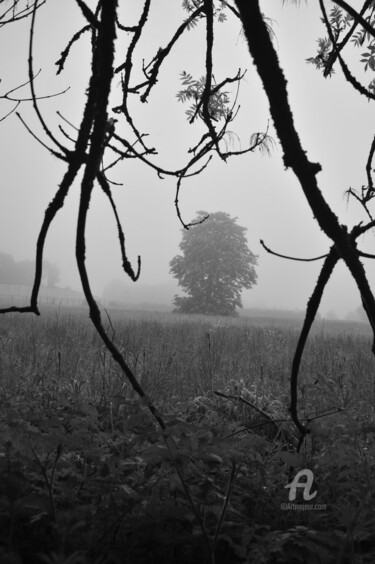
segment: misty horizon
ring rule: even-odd
[[[103,305],[124,308],[129,307],[142,309],[142,305],[146,310],[154,308],[163,311],[172,311],[174,307],[172,302],[175,295],[185,295],[183,291],[172,277],[164,282],[149,284],[139,281],[131,283],[124,277],[120,279],[112,279],[103,289],[101,293],[95,295]],[[256,287],[252,290],[244,291],[242,295],[243,308],[237,310],[240,314],[246,310],[282,314],[304,316],[305,307],[282,306],[282,304],[267,304],[255,299],[251,299],[251,295]],[[76,300],[76,305],[85,300],[82,288],[64,283],[64,279],[59,279],[58,283],[53,286],[42,285],[40,292],[41,303],[46,297],[59,299],[66,299],[72,306]],[[321,307],[318,313],[320,318],[360,321],[365,320],[362,314],[362,309],[359,304],[352,309],[348,309],[343,311],[335,310],[331,302],[326,306],[332,306],[324,311]],[[14,296],[27,301],[31,293],[32,285],[10,284],[4,284],[0,282],[0,297],[3,303],[7,301],[8,296]],[[8,307],[14,304],[7,303]]]
[[[217,158],[200,174],[185,180],[180,195],[180,208],[185,221],[190,221],[201,208],[213,213],[223,211],[238,219],[238,224],[246,228],[249,249],[258,257],[258,281],[254,288],[241,294],[244,308],[304,310],[316,283],[322,262],[296,263],[269,255],[258,242],[261,238],[274,252],[308,259],[326,253],[331,243],[317,225],[294,174],[285,169],[274,130],[270,124],[270,134],[275,137],[276,145],[269,158],[256,152],[224,162]],[[318,180],[324,194],[341,222],[351,226],[364,219],[357,204],[347,205],[343,194],[350,186],[358,187],[366,181],[365,164],[373,134],[367,101],[357,96],[341,75],[335,75],[327,81],[305,60],[314,53],[321,28],[317,5],[301,3],[298,9],[264,1],[263,10],[274,24],[278,51],[290,89],[289,94],[297,128],[309,157],[323,165]],[[135,284],[123,275],[116,228],[106,199],[100,191],[94,189],[87,226],[87,265],[93,293],[100,297],[112,280],[124,280],[124,293],[132,302],[141,301],[161,285],[168,297],[181,292],[169,273],[169,262],[178,252],[182,229],[175,210],[175,179],[166,176],[163,180],[143,164],[129,160],[110,170],[114,198],[125,231],[127,256],[134,266],[139,254],[142,260],[141,279]],[[22,127],[14,114],[1,123],[0,134],[4,151],[3,174],[7,191],[1,210],[0,232],[4,253],[10,253],[17,261],[34,260],[36,243],[43,215],[64,173],[64,164],[54,159]],[[186,151],[196,143],[202,131],[189,125],[185,115],[186,107],[176,99],[183,70],[199,77],[203,63],[191,53],[191,38],[199,42],[203,35],[198,25],[177,47],[166,66],[164,89],[134,113],[138,121],[158,147],[161,166],[179,168],[185,161]],[[62,90],[70,86],[66,94],[42,102],[45,119],[58,131],[57,109],[77,125],[88,79],[80,70],[90,56],[89,46],[83,47],[82,61],[72,58],[63,76],[55,77],[55,62],[70,32],[75,33],[81,17],[79,10],[67,3],[64,14],[65,29],[50,25],[56,14],[48,5],[40,13],[40,25],[47,31],[41,42],[35,41],[35,63],[44,69],[37,81],[38,93],[50,93],[52,83]],[[239,95],[241,110],[233,129],[245,148],[252,132],[265,130],[269,121],[268,104],[236,22],[229,22],[217,31],[217,71],[222,76],[232,76],[238,67],[248,70]],[[80,291],[81,287],[75,260],[75,236],[79,186],[75,185],[61,212],[57,214],[46,241],[45,258],[60,270],[59,284]],[[360,307],[360,296],[346,267],[339,263],[328,285],[319,310],[322,316],[330,314],[343,318]],[[3,60],[4,72],[12,85],[24,82],[28,29],[20,22],[18,40],[14,42],[11,60]],[[154,40],[164,43],[182,9],[176,4],[171,13],[171,21],[167,21],[155,10],[154,17],[160,19],[159,34]],[[364,261],[370,285],[375,282],[375,265],[370,261]],[[22,104],[22,115],[33,124],[32,106]],[[360,241],[361,250],[371,253],[372,240],[370,235],[366,241]],[[22,142],[22,163],[20,167],[20,138]],[[145,53],[155,46],[144,44]],[[4,42],[9,31],[4,29]],[[114,88],[113,98],[120,93]],[[355,104],[355,112],[348,111]]]

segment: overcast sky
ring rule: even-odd
[[[225,211],[238,218],[238,224],[247,227],[248,246],[259,258],[257,286],[243,294],[244,306],[303,310],[315,284],[321,263],[301,263],[289,262],[267,254],[258,243],[261,238],[276,252],[305,257],[320,255],[329,249],[329,241],[321,232],[292,173],[284,170],[281,149],[277,147],[270,158],[254,153],[232,158],[225,164],[216,157],[204,173],[184,181],[180,203],[184,220],[190,221],[200,209],[208,212]],[[281,0],[264,0],[261,4],[264,13],[272,20],[280,62],[285,72],[297,130],[310,160],[320,162],[323,170],[318,176],[320,188],[342,222],[351,226],[364,218],[356,202],[347,205],[343,192],[349,187],[358,187],[366,183],[365,166],[374,130],[372,106],[346,83],[339,71],[330,79],[324,79],[305,59],[316,54],[316,39],[324,34],[316,2],[311,0],[297,7],[291,3],[283,5]],[[16,260],[34,259],[36,240],[45,209],[61,181],[64,171],[63,164],[49,155],[25,130],[14,113],[0,124],[1,163],[0,250],[12,254]],[[178,251],[182,229],[174,209],[175,179],[160,180],[155,173],[139,163],[128,161],[111,170],[108,177],[123,184],[112,188],[125,229],[128,256],[134,264],[139,253],[142,258],[142,275],[138,286],[171,283],[168,263]],[[81,13],[73,0],[48,0],[37,15],[34,69],[42,69],[35,86],[40,97],[71,88],[65,95],[40,102],[40,107],[51,129],[67,144],[57,127],[62,124],[55,113],[59,109],[69,121],[78,125],[81,119],[89,73],[90,47],[88,34],[74,47],[63,74],[55,77],[55,62],[71,37],[82,25]],[[180,73],[185,71],[198,78],[204,74],[204,26],[200,24],[183,38],[167,62],[148,104],[133,106],[137,128],[149,135],[146,142],[160,151],[155,162],[170,169],[177,169],[187,162],[187,150],[201,138],[203,128],[186,123],[185,106],[176,100]],[[216,81],[235,75],[239,68],[248,70],[239,93],[240,113],[231,128],[241,140],[241,147],[245,149],[252,133],[265,130],[269,116],[267,100],[254,69],[237,21],[228,14],[228,22],[217,27],[214,60]],[[97,189],[90,207],[87,246],[88,263],[93,289],[99,296],[110,280],[123,278],[115,226],[105,199]],[[78,181],[50,231],[46,247],[46,259],[57,264],[61,272],[61,285],[80,289],[74,251],[75,224],[77,215],[79,187]],[[4,92],[27,80],[28,21],[2,28],[0,35],[0,92]],[[186,14],[176,0],[157,0],[150,16],[146,38],[137,50],[137,61],[148,60],[157,47],[164,46]],[[360,304],[359,296],[344,266],[340,265],[331,280],[321,310],[324,315],[330,309],[343,316]],[[44,138],[30,105],[23,103],[19,111],[34,131]],[[134,25],[140,15],[131,0],[122,15],[124,25]],[[363,250],[372,251],[375,237],[370,234],[359,244]],[[367,85],[373,77],[357,64],[357,73]],[[119,76],[112,94],[113,106],[120,102]],[[371,285],[375,283],[375,267],[367,260],[366,266]],[[0,117],[11,109],[10,102],[0,101]],[[116,54],[119,62],[123,61],[124,44],[118,43]],[[125,278],[126,291],[131,295],[133,283]],[[119,134],[128,134],[122,122],[117,125]],[[27,87],[21,93],[28,95]]]

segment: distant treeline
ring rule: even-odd
[[[22,285],[31,286],[33,283],[35,271],[35,262],[31,260],[16,261],[13,256],[0,251],[0,285]],[[45,259],[43,262],[43,272],[42,285],[49,286],[54,286],[59,282],[60,274],[58,267]]]

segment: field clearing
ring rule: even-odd
[[[362,323],[317,322],[306,347],[299,380],[299,414],[304,421],[323,414],[300,455],[298,465],[313,470],[323,511],[279,511],[285,499],[291,460],[289,452],[295,430],[289,421],[289,375],[301,321],[272,319],[224,318],[112,311],[102,316],[105,327],[176,438],[192,502],[207,520],[204,528],[212,534],[219,521],[223,539],[217,562],[249,562],[284,564],[291,562],[373,562],[375,547],[373,536],[375,488],[374,364],[369,328]],[[140,402],[91,325],[87,310],[49,309],[43,309],[41,318],[15,314],[0,317],[0,397],[2,408],[0,419],[0,473],[11,494],[0,497],[0,557],[19,555],[22,563],[39,564],[40,552],[53,564],[53,551],[65,541],[61,564],[137,562],[206,562],[204,538],[175,473],[175,467],[145,406]],[[268,413],[286,432],[281,441],[267,435],[265,422],[251,406]],[[352,560],[339,560],[343,545],[353,554]],[[302,545],[303,560],[292,559]],[[55,533],[49,533],[50,521]]]
[[[287,401],[290,368],[302,321],[243,317],[237,318],[224,318],[156,313],[110,311],[109,316],[103,314],[104,325],[122,351],[129,365],[154,401],[163,405],[173,405],[177,398],[182,402],[227,386],[230,381],[243,381],[246,388],[255,390],[257,397],[273,395],[275,399]],[[119,393],[132,394],[123,376],[96,333],[85,310],[43,310],[40,318],[16,314],[0,317],[0,384],[3,389],[18,388],[21,384],[31,389],[40,384],[50,382],[83,394],[95,401],[106,400]],[[305,352],[300,374],[300,386],[318,385],[322,391],[326,385],[335,386],[338,398],[344,386],[350,386],[367,399],[373,398],[374,362],[370,329],[367,324],[332,321],[318,321],[313,328]]]

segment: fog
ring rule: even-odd
[[[328,252],[329,241],[319,228],[293,174],[284,169],[281,150],[278,145],[270,158],[255,152],[221,162],[217,156],[202,173],[184,181],[180,201],[181,211],[186,222],[192,220],[199,209],[211,212],[224,211],[238,218],[238,224],[246,227],[249,247],[258,257],[258,284],[242,294],[244,307],[303,310],[314,288],[321,264],[292,262],[267,254],[260,244],[261,238],[274,252],[308,258]],[[348,206],[343,193],[350,187],[358,188],[366,182],[365,166],[373,135],[373,122],[369,103],[347,84],[339,71],[331,79],[324,79],[305,59],[316,54],[316,39],[324,34],[316,2],[302,3],[299,7],[276,0],[263,0],[263,12],[272,19],[279,57],[287,79],[296,128],[310,160],[320,162],[323,170],[318,176],[319,187],[341,221],[350,227],[365,218],[354,200]],[[123,280],[124,301],[138,303],[154,299],[155,303],[169,304],[178,289],[169,272],[169,262],[179,251],[181,228],[174,206],[176,178],[161,178],[143,164],[128,160],[111,169],[107,176],[122,186],[113,186],[113,192],[124,227],[128,257],[135,266],[138,254],[142,260],[142,274],[136,285],[122,273],[116,228],[106,198],[96,189],[90,206],[87,239],[87,260],[93,291],[97,296],[104,296],[113,280]],[[45,210],[62,179],[65,167],[28,133],[16,115],[12,115],[0,123],[1,163],[0,251],[13,255],[16,260],[34,259],[36,241]],[[41,9],[37,19],[34,58],[35,69],[42,69],[36,81],[37,95],[46,96],[70,88],[65,94],[43,100],[39,104],[46,121],[62,142],[69,146],[69,142],[58,129],[60,124],[73,137],[75,132],[56,115],[57,109],[72,123],[78,125],[82,114],[88,79],[90,48],[88,35],[74,46],[64,73],[56,78],[54,65],[70,38],[82,25],[80,13],[74,1],[49,0]],[[199,140],[203,132],[202,127],[188,124],[185,113],[188,106],[177,102],[176,94],[180,87],[179,75],[183,70],[198,78],[204,74],[204,29],[199,25],[187,34],[170,57],[147,104],[133,105],[138,129],[148,134],[147,143],[160,152],[154,163],[176,170],[188,162],[187,150]],[[245,149],[253,132],[265,131],[269,117],[267,100],[251,62],[237,22],[232,17],[216,31],[215,74],[217,81],[237,73],[238,68],[248,69],[239,94],[240,112],[232,127]],[[80,290],[80,282],[75,261],[75,230],[80,185],[76,182],[50,230],[45,249],[45,258],[60,269],[60,286]],[[1,93],[27,81],[28,21],[16,25],[1,28],[0,51],[10,55],[0,60]],[[150,36],[137,50],[138,60],[148,59],[156,47],[166,44],[173,32],[175,24],[185,18],[178,1],[159,0],[149,19]],[[334,312],[342,318],[360,305],[360,297],[344,265],[338,265],[326,291],[320,313]],[[24,119],[37,135],[46,140],[29,102],[23,102],[18,109]],[[122,15],[130,26],[139,18],[132,2]],[[372,252],[373,234],[358,242],[362,250]],[[118,79],[113,90],[113,107],[122,97]],[[13,107],[9,101],[0,100],[0,118]],[[367,260],[366,266],[371,286],[375,280],[375,267]],[[126,135],[125,127],[120,121],[117,125],[119,134]],[[27,87],[21,91],[23,97],[30,96]],[[358,75],[363,78],[362,68],[357,62]],[[373,77],[365,75],[365,85]],[[359,61],[359,50],[353,60]],[[122,60],[118,47],[117,60]],[[276,137],[271,125],[270,134]]]

